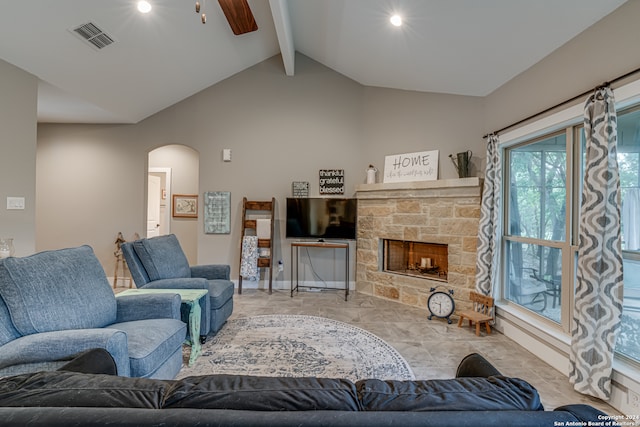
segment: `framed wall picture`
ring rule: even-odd
[[[198,195],[193,195],[173,194],[172,212],[172,216],[179,218],[198,218]]]
[[[294,198],[307,198],[309,195],[309,182],[305,182],[296,181],[292,182],[292,194]]]
[[[204,193],[203,210],[204,208],[204,225],[206,234],[230,234],[231,193],[227,191],[211,191]]]

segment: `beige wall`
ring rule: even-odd
[[[144,229],[147,153],[158,147],[175,144],[192,147],[199,155],[199,181],[196,188],[201,198],[204,191],[230,191],[232,195],[231,235],[204,235],[201,214],[197,222],[197,263],[218,262],[232,264],[232,277],[237,278],[239,256],[241,201],[244,196],[250,199],[277,199],[276,230],[278,236],[274,259],[284,259],[285,271],[276,278],[288,280],[290,249],[284,237],[285,198],[291,195],[291,181],[310,181],[310,196],[318,196],[318,170],[325,168],[345,169],[347,197],[353,196],[355,185],[364,182],[369,162],[382,168],[385,154],[434,149],[441,150],[441,176],[454,177],[456,172],[446,156],[453,148],[468,149],[467,140],[481,133],[482,102],[476,98],[367,88],[299,54],[295,77],[288,77],[283,73],[280,57],[274,57],[201,92],[135,125],[69,125],[43,124],[39,125],[38,218],[38,250],[86,243],[93,246],[108,274],[113,268],[113,243],[119,230],[127,237]],[[222,148],[232,149],[232,163],[222,162]],[[178,236],[189,247],[189,232]],[[71,199],[76,201],[72,213],[65,206]],[[459,119],[468,125],[454,126]],[[174,186],[173,193],[182,191]]]
[[[114,249],[118,232],[122,232],[125,239],[131,239],[136,233],[144,237],[146,230],[146,172],[148,166],[172,167],[173,193],[198,193],[198,152],[185,146],[173,145],[154,151],[160,145],[146,136],[141,125],[53,125],[40,124],[38,128],[37,216],[36,221],[38,231],[36,251],[88,244],[92,246],[108,275],[112,275],[115,267]],[[195,263],[197,259],[196,223],[192,220],[174,219],[171,225],[172,231],[178,235],[189,260]]]
[[[459,178],[456,170],[448,155],[472,149],[472,167],[470,171],[471,176],[478,176],[482,173],[485,155],[485,145],[481,137],[483,122],[483,98],[475,97],[405,91],[367,87],[363,101],[364,119],[363,165],[371,163],[380,169],[384,166],[384,155],[430,150],[439,150],[439,179]]]
[[[146,208],[142,208],[145,196],[147,151],[144,145],[138,143],[140,138],[133,125],[38,125],[37,180],[37,246],[37,251],[88,244],[92,246],[108,275],[112,275],[115,264],[114,252],[117,233],[122,232],[126,239],[137,233],[144,234]]]
[[[485,133],[500,129],[594,88],[606,81],[614,79],[640,67],[640,55],[638,55],[638,40],[640,40],[640,26],[637,21],[640,16],[640,0],[630,0],[603,19],[587,29],[545,58],[486,97],[485,122]],[[575,103],[583,104],[585,100],[580,100]],[[633,79],[639,79],[637,74]]]
[[[37,78],[1,60],[0,62],[0,238],[14,238],[15,253],[19,256],[31,254],[35,249],[36,243],[35,230],[36,200],[35,196],[36,188],[37,88]],[[6,210],[6,197],[25,197],[25,210]]]

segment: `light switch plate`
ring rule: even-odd
[[[7,202],[6,209],[9,210],[24,210],[25,208],[25,198],[23,197],[7,197]]]
[[[226,162],[231,162],[231,149],[226,148],[224,149],[223,150],[223,161]]]

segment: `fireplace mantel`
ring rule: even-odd
[[[468,177],[470,178],[452,179],[447,179],[427,181],[389,183],[364,184],[356,185],[355,190],[357,199],[405,199],[429,197],[467,197],[480,196],[482,187],[483,179],[476,177]]]

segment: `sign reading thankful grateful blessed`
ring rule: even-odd
[[[328,170],[319,170],[319,194],[344,194],[344,169],[330,169]]]
[[[438,175],[438,150],[427,151],[401,154],[385,156],[385,163],[383,181],[385,183],[419,181],[436,180]]]

